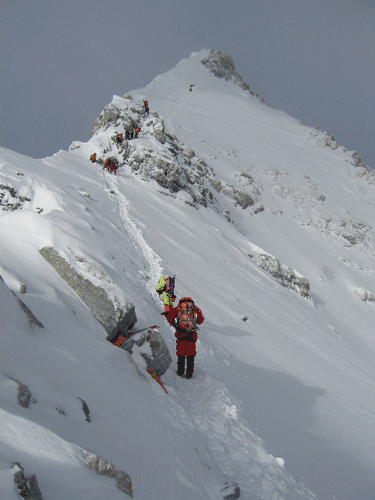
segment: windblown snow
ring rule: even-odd
[[[35,474],[43,500],[125,498],[114,477],[99,475],[85,465],[85,452],[95,454],[130,476],[134,499],[143,500],[283,500],[373,500],[375,496],[375,176],[357,154],[337,144],[331,135],[308,127],[289,116],[266,105],[236,73],[230,56],[203,50],[180,62],[174,69],[155,78],[147,87],[114,98],[95,123],[91,139],[38,161],[1,148],[1,359],[1,490],[4,500],[21,498],[13,478],[21,465],[27,478]],[[134,303],[139,329],[157,324],[174,361],[162,379],[168,394],[147,375],[142,360],[107,342],[104,328],[38,251],[43,247],[54,247],[82,276],[105,289],[112,300]],[[194,378],[189,380],[177,378],[174,332],[161,314],[162,305],[154,288],[160,275],[176,275],[176,297],[192,296],[206,318],[199,331]],[[139,124],[141,136],[117,146],[113,137]],[[102,168],[103,161],[111,156],[120,162],[116,175]],[[142,110],[143,98],[149,101],[149,117]],[[90,163],[89,156],[95,152],[101,163]]]

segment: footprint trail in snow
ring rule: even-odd
[[[104,188],[112,194],[117,207],[117,210],[123,226],[123,232],[128,235],[136,250],[142,257],[147,278],[144,278],[146,288],[152,296],[154,293],[154,285],[163,273],[162,260],[156,253],[147,243],[140,228],[135,224],[130,215],[130,204],[126,198],[121,192],[119,188],[117,179],[113,175],[102,172],[102,176],[104,183]]]

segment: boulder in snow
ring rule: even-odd
[[[107,332],[110,335],[119,330],[128,331],[137,321],[134,304],[130,303],[121,304],[116,300],[111,301],[103,288],[96,286],[87,279],[78,274],[74,268],[51,247],[44,247],[40,249],[40,253],[77,295],[88,308],[96,319],[100,322]],[[102,271],[102,275],[106,274]]]
[[[120,346],[131,354],[137,350],[146,362],[148,368],[152,368],[159,377],[163,375],[167,370],[171,363],[172,359],[168,348],[164,341],[163,337],[157,329],[150,329],[145,333],[140,333],[130,338]]]
[[[223,495],[223,500],[236,500],[240,498],[241,492],[239,487],[237,483],[227,481],[223,486],[221,489],[222,497]]]

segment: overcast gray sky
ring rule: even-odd
[[[375,0],[75,0],[1,0],[1,97],[0,102],[1,146],[37,158],[51,155],[61,149],[67,149],[73,140],[88,141],[94,120],[115,94],[120,96],[133,89],[144,87],[156,76],[172,68],[182,59],[203,48],[220,50],[232,56],[237,70],[253,91],[260,94],[273,107],[287,112],[307,124],[330,132],[341,145],[359,152],[368,165],[375,168]]]

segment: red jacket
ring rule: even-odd
[[[177,340],[176,345],[176,354],[180,356],[196,356],[196,341],[198,338],[197,332],[190,333],[186,333],[186,332],[177,328],[176,329],[175,336]],[[176,327],[174,321],[178,313],[179,309],[179,304],[170,310],[166,318],[169,323],[173,326]],[[196,306],[194,306],[194,310],[197,316],[197,323],[202,324],[204,320],[204,317],[201,310]]]

